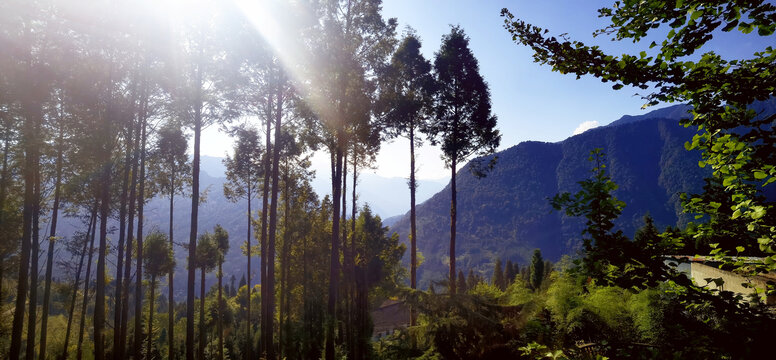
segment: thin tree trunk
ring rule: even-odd
[[[128,217],[126,239],[126,245],[124,267],[124,279],[122,282],[122,293],[127,295],[122,301],[121,308],[120,342],[113,345],[117,347],[116,358],[118,359],[125,358],[129,317],[129,286],[131,278],[130,269],[131,271],[131,265],[133,244],[135,209],[137,198],[136,190],[137,188],[137,176],[139,164],[139,153],[140,143],[141,123],[138,118],[135,130],[136,135],[134,139],[130,188]]]
[[[105,355],[104,329],[106,316],[105,313],[105,286],[106,280],[105,276],[106,264],[107,240],[107,222],[109,221],[111,176],[110,150],[107,145],[105,150],[104,166],[101,184],[101,198],[99,248],[97,268],[94,317],[94,355],[96,360],[100,360],[104,359]]]
[[[76,272],[76,276],[73,288],[73,292],[71,300],[64,344],[62,352],[59,356],[59,359],[63,360],[67,358],[69,341],[71,332],[72,322],[74,315],[75,306],[77,298],[77,292],[80,282],[80,278],[83,267],[84,260],[86,256],[92,227],[92,225],[96,219],[96,207],[92,212],[88,223],[86,235],[83,248],[81,253],[78,267]]]
[[[351,316],[351,306],[349,296],[351,291],[350,286],[351,277],[349,271],[349,249],[347,245],[347,192],[348,154],[346,149],[343,154],[343,164],[342,187],[341,195],[342,199],[342,211],[341,215],[343,266],[342,277],[343,275],[343,301],[344,309],[340,309],[344,325],[344,335],[341,328],[338,327],[340,331],[339,337],[336,341],[344,342],[348,358],[353,358],[354,353],[353,344]]]
[[[198,355],[200,360],[205,360],[204,353],[206,339],[205,320],[205,269],[203,266],[201,269],[200,298],[199,326],[199,340]]]
[[[271,137],[272,119],[268,116],[266,126],[266,152],[264,162],[265,175],[263,185],[262,211],[261,226],[260,251],[261,252],[260,277],[261,284],[260,291],[261,304],[260,317],[260,356],[265,354],[267,346],[265,336],[269,331],[267,328],[267,320],[269,316],[267,314],[267,286],[268,282],[267,277],[267,236],[269,196],[270,184],[270,168],[271,160],[270,155],[272,150]],[[272,95],[269,96],[268,103],[269,107],[272,102]]]
[[[156,275],[152,274],[151,280],[149,306],[149,315],[147,337],[147,349],[145,359],[152,360],[152,355],[153,323],[153,318],[155,302],[155,295]]]
[[[175,312],[174,291],[174,270],[172,267],[168,274],[168,359],[174,359],[174,316]],[[175,177],[175,164],[173,160],[171,167],[171,174],[170,185],[171,183],[170,198],[169,225],[169,236],[170,248],[174,255],[174,238],[173,234],[174,218],[174,209]]]
[[[130,183],[130,170],[132,157],[131,154],[132,151],[133,131],[131,122],[127,127],[126,151],[125,155],[123,176],[121,188],[119,218],[119,240],[118,247],[115,284],[114,323],[114,333],[113,348],[114,358],[120,359],[118,352],[120,347],[121,335],[120,331],[122,319],[122,303],[124,302],[123,289],[122,285],[124,278],[123,272],[124,268],[124,244],[126,237],[127,200]]]
[[[40,190],[40,170],[38,164],[35,169],[34,197],[33,208],[32,235],[31,263],[30,276],[30,296],[29,303],[26,355],[26,359],[31,360],[35,357],[35,336],[37,316],[37,291],[38,287],[39,257],[39,235],[40,203],[41,199]]]
[[[96,216],[94,222],[93,222],[88,256],[87,261],[87,267],[84,288],[84,292],[82,300],[82,308],[80,316],[79,333],[76,354],[76,360],[82,360],[82,347],[88,302],[88,293],[91,276],[91,266],[93,262],[94,244],[96,236],[95,237],[96,229]]]
[[[288,358],[286,345],[288,333],[285,327],[287,323],[288,309],[285,307],[288,296],[287,292],[289,291],[288,276],[289,269],[288,252],[290,237],[289,235],[290,231],[289,222],[290,202],[289,195],[290,191],[289,176],[289,169],[288,158],[285,159],[284,184],[284,191],[283,195],[284,201],[284,215],[283,246],[281,252],[281,268],[280,301],[279,332],[280,358]]]
[[[417,289],[417,279],[416,275],[417,269],[417,243],[416,220],[416,193],[417,185],[415,177],[415,156],[414,141],[415,143],[414,127],[410,126],[409,130],[410,150],[410,166],[411,170],[410,175],[410,203],[411,201],[410,218],[411,231],[410,233],[411,255],[411,289]],[[416,315],[414,310],[410,305],[410,326],[416,326]]]
[[[218,289],[217,310],[218,318],[217,324],[217,328],[219,340],[218,359],[223,360],[224,359],[223,352],[223,326],[222,321],[223,317],[222,312],[222,279],[223,275],[222,270],[222,262],[219,258],[218,269]]]
[[[449,287],[451,295],[456,293],[456,279],[455,258],[456,224],[457,216],[456,212],[457,208],[456,172],[457,159],[454,155],[451,162],[451,203],[450,214],[451,218],[450,229],[450,266],[449,280],[450,282]]]
[[[364,351],[361,344],[362,330],[359,324],[357,293],[358,289],[356,283],[355,257],[356,253],[355,235],[357,207],[357,194],[356,190],[357,186],[358,172],[357,166],[358,158],[355,149],[353,155],[353,179],[352,194],[351,198],[352,202],[351,211],[351,226],[350,257],[348,265],[351,278],[351,291],[349,295],[352,308],[350,312],[353,330],[353,359],[361,359]]]
[[[251,224],[251,204],[252,200],[251,191],[251,183],[249,178],[247,189],[248,210],[247,223],[248,227],[247,228],[247,277],[248,297],[246,319],[246,331],[248,340],[246,343],[246,358],[251,360],[252,346],[252,335],[251,312],[251,305],[250,296],[252,292],[251,273],[252,268],[251,265]]]
[[[201,69],[197,68],[196,76],[197,80],[196,83],[197,87],[194,105],[194,145],[192,165],[192,190],[191,195],[192,205],[190,227],[189,249],[187,281],[187,308],[186,339],[186,360],[194,360],[194,305],[195,298],[194,294],[195,276],[196,267],[192,264],[196,264],[196,244],[198,228],[199,188],[200,162],[200,142],[202,123],[202,105],[201,92],[202,80]]]
[[[136,253],[135,316],[134,339],[134,353],[139,356],[142,350],[142,304],[143,298],[142,281],[143,239],[145,192],[145,169],[146,149],[147,133],[146,135],[147,119],[147,98],[144,94],[145,101],[140,120],[142,122],[141,137],[141,144],[139,149],[140,165],[138,199],[137,230],[136,243],[137,249]]]
[[[62,178],[63,148],[63,134],[60,128],[58,152],[56,163],[56,178],[54,192],[54,200],[50,225],[50,231],[48,248],[47,253],[47,262],[41,323],[40,360],[46,360],[47,322],[49,313],[50,293],[53,268],[53,260],[54,246],[56,239],[56,234],[58,215],[60,200],[60,190]]]
[[[343,147],[342,140],[343,135],[340,129],[337,134],[338,141],[335,151],[335,161],[334,172],[332,175],[333,192],[332,197],[333,204],[332,209],[332,238],[330,258],[330,274],[329,295],[327,307],[328,314],[325,347],[325,360],[334,360],[334,331],[337,320],[336,307],[337,303],[339,279],[339,264],[340,206],[340,202],[343,161]]]
[[[32,235],[31,233],[34,195],[35,167],[38,159],[35,155],[36,150],[33,144],[30,143],[33,137],[32,130],[29,129],[31,121],[29,116],[25,122],[26,133],[25,140],[25,155],[24,174],[25,190],[23,210],[23,225],[21,246],[21,250],[19,256],[19,266],[16,296],[16,301],[12,326],[12,335],[9,353],[9,359],[20,359],[23,330],[23,323],[25,312],[24,308],[26,304],[28,288],[28,278],[30,262],[31,239]]]
[[[276,352],[273,339],[274,325],[274,311],[275,301],[274,297],[275,269],[275,249],[277,218],[277,207],[278,191],[280,146],[283,99],[282,90],[285,84],[285,80],[283,74],[278,74],[279,77],[276,103],[274,144],[272,164],[272,188],[269,221],[267,252],[267,278],[268,282],[267,297],[267,327],[268,331],[266,335],[267,353],[267,360],[274,360]]]

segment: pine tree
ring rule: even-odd
[[[491,284],[502,290],[506,289],[506,283],[504,274],[502,266],[501,260],[499,257],[495,262],[493,275],[491,280]]]
[[[507,261],[505,269],[505,280],[506,286],[508,286],[512,284],[515,278],[515,273],[514,266],[511,260],[507,260]]]
[[[542,257],[540,249],[535,249],[531,260],[530,275],[530,282],[531,286],[535,291],[539,290],[541,285],[544,278],[544,261]]]

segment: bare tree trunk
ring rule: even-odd
[[[56,241],[56,234],[58,215],[60,200],[60,190],[62,178],[63,156],[63,131],[60,129],[58,144],[58,151],[56,163],[56,177],[54,191],[54,200],[50,225],[50,231],[48,248],[47,253],[47,263],[45,279],[43,307],[42,311],[41,326],[40,354],[39,359],[46,360],[47,326],[47,322],[49,313],[50,293],[53,268],[53,261],[54,245]]]
[[[205,269],[203,266],[201,269],[200,298],[199,326],[199,340],[198,355],[200,360],[205,360],[204,353],[206,339],[205,320]]]
[[[91,233],[92,225],[96,220],[96,206],[91,213],[90,219],[88,223],[86,235],[83,248],[80,257],[79,264],[77,268],[76,275],[73,287],[73,292],[71,300],[66,331],[64,345],[61,353],[58,358],[62,360],[66,359],[71,331],[72,321],[74,317],[75,304],[76,304],[78,288],[80,283],[80,278],[83,267],[84,260],[86,256]]]
[[[353,176],[351,216],[351,237],[349,254],[350,258],[348,264],[348,271],[351,277],[350,284],[350,292],[349,297],[351,305],[350,315],[351,317],[353,336],[353,358],[358,359],[362,358],[363,351],[361,341],[361,328],[358,319],[358,298],[357,294],[358,290],[356,279],[355,260],[356,250],[355,237],[357,206],[357,193],[356,189],[357,185],[358,173],[357,165],[358,159],[355,149],[352,156],[353,172]]]
[[[252,227],[251,220],[251,204],[252,200],[250,178],[249,180],[247,190],[248,210],[247,225],[247,275],[248,297],[246,317],[246,331],[248,340],[246,343],[246,358],[251,360],[252,346],[252,334],[251,311],[251,304],[250,297],[252,292],[251,273],[252,268],[251,265],[251,231]]]
[[[174,359],[174,318],[175,312],[174,287],[174,268],[171,268],[168,274],[168,359]],[[170,248],[174,255],[174,238],[173,234],[174,218],[174,209],[175,177],[175,166],[173,160],[171,168],[171,177],[170,181],[171,187],[170,195],[169,228],[169,236]]]
[[[87,267],[84,288],[84,292],[82,300],[82,310],[80,316],[79,334],[76,353],[76,360],[82,360],[82,348],[88,301],[88,293],[91,274],[91,266],[93,262],[94,245],[96,229],[96,218],[92,225],[92,230],[89,251],[87,261]]]
[[[266,353],[268,360],[274,360],[276,355],[273,335],[274,329],[275,285],[275,249],[277,218],[277,207],[278,191],[280,146],[282,113],[284,99],[283,98],[282,90],[285,85],[285,80],[284,75],[279,73],[276,104],[274,144],[272,164],[272,188],[269,221],[267,252],[267,278],[268,282],[267,297],[267,327],[268,331],[266,335],[267,352]]]
[[[131,278],[130,270],[131,266],[134,231],[135,208],[137,200],[137,193],[136,195],[139,160],[140,137],[141,129],[141,123],[138,118],[135,130],[136,135],[134,139],[134,152],[132,160],[132,165],[130,187],[129,204],[126,241],[126,245],[124,267],[124,279],[122,282],[122,293],[126,294],[126,298],[122,300],[121,307],[120,342],[113,346],[117,346],[116,359],[125,358],[129,317],[129,286]]]
[[[140,165],[138,199],[137,230],[136,243],[137,249],[136,254],[135,315],[134,338],[133,345],[136,356],[140,356],[142,349],[142,303],[143,299],[142,280],[143,240],[144,215],[145,193],[145,169],[146,149],[147,133],[146,135],[147,119],[147,97],[144,93],[144,103],[140,118],[142,125],[140,136],[141,136],[141,144],[139,149]]]
[[[261,252],[260,277],[261,284],[260,291],[261,304],[260,317],[260,356],[265,354],[267,346],[266,335],[269,331],[267,328],[268,313],[267,315],[267,286],[268,282],[267,277],[268,262],[267,257],[268,213],[270,182],[270,171],[271,159],[270,155],[272,150],[271,137],[272,120],[268,116],[266,126],[266,152],[264,162],[265,175],[263,185],[262,211],[261,226],[260,251]],[[268,100],[268,106],[273,103],[271,94]]]
[[[450,285],[449,283],[450,294],[456,294],[456,280],[455,257],[456,225],[457,215],[456,211],[457,207],[456,172],[457,159],[454,155],[451,162],[451,203],[450,214],[451,218],[450,229],[450,270],[449,277]]]
[[[196,96],[194,102],[194,145],[192,165],[192,190],[191,195],[192,205],[190,227],[188,267],[187,280],[187,308],[186,339],[186,360],[194,360],[194,297],[195,273],[196,245],[198,226],[198,213],[200,192],[199,191],[200,159],[200,146],[202,123],[202,100],[201,95],[202,77],[201,68],[198,67],[196,74]]]
[[[410,181],[409,185],[410,189],[410,200],[411,204],[410,215],[411,232],[410,233],[411,255],[411,289],[417,289],[417,279],[416,275],[417,269],[417,243],[416,220],[416,193],[417,185],[415,175],[415,140],[414,127],[410,126],[409,130],[410,150],[410,166],[411,170],[410,175]],[[410,308],[410,326],[416,326],[416,315],[414,309]]]
[[[336,308],[338,295],[339,277],[339,260],[340,210],[340,202],[343,160],[343,135],[341,130],[338,130],[337,139],[337,143],[335,151],[335,161],[334,172],[332,175],[332,185],[333,189],[332,198],[333,203],[332,210],[332,240],[330,258],[330,274],[329,295],[327,307],[328,316],[326,329],[325,352],[325,360],[334,360],[334,331],[337,320]]]
[[[150,290],[149,311],[148,329],[147,336],[147,349],[145,359],[152,359],[153,322],[153,318],[155,302],[155,296],[156,276],[154,273],[151,278]]]
[[[218,268],[218,287],[217,312],[218,316],[217,323],[217,328],[219,340],[218,359],[223,360],[224,359],[223,352],[223,326],[222,321],[223,317],[222,310],[222,279],[223,275],[222,270],[222,261],[223,260],[219,259]]]
[[[34,197],[33,208],[32,231],[31,266],[30,273],[30,296],[29,303],[26,355],[26,359],[31,360],[35,357],[35,337],[37,314],[37,291],[38,287],[39,257],[39,234],[40,204],[41,200],[40,189],[40,170],[38,164],[35,169]]]

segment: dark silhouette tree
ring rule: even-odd
[[[434,65],[437,88],[435,99],[435,119],[428,126],[432,144],[440,145],[445,161],[445,165],[451,169],[451,175],[450,270],[448,279],[451,293],[455,294],[456,260],[456,236],[457,202],[456,175],[458,164],[465,161],[474,155],[482,156],[494,153],[500,142],[500,134],[495,128],[497,120],[496,116],[491,114],[490,93],[487,84],[480,75],[477,61],[469,48],[469,40],[460,27],[453,27],[450,33],[443,36],[441,48],[435,55]],[[469,166],[469,170],[478,177],[484,176],[488,168],[494,164],[495,156],[488,159],[477,158]],[[482,162],[488,162],[486,167]]]
[[[540,249],[535,249],[531,260],[530,271],[530,284],[532,288],[537,292],[540,288],[544,278],[545,272],[544,266],[545,266],[541,253]]]
[[[506,286],[504,271],[502,265],[501,259],[497,257],[494,267],[493,278],[492,276],[491,284],[502,290],[504,290]]]

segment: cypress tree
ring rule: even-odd
[[[530,273],[530,284],[534,290],[538,290],[540,287],[544,277],[544,267],[545,265],[541,253],[540,249],[535,249],[531,262]]]

